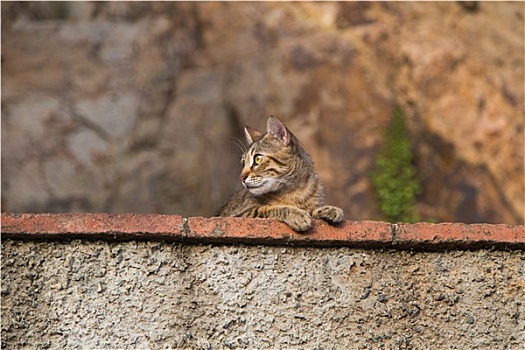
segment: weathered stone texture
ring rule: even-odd
[[[36,348],[57,349],[83,348],[220,349],[234,348],[339,349],[517,349],[525,342],[525,257],[523,251],[456,251],[432,253],[401,251],[360,250],[345,248],[239,247],[195,246],[154,242],[109,243],[100,241],[42,242],[2,240],[2,349]]]
[[[282,119],[298,136],[312,156],[325,185],[328,201],[344,208],[349,219],[367,219],[380,217],[369,176],[394,104],[400,104],[406,112],[424,187],[417,210],[424,220],[520,224],[524,219],[524,9],[521,3],[481,3],[472,11],[456,3],[313,3],[129,2],[41,3],[2,2],[2,210],[14,212],[70,211],[151,212],[209,216],[238,188],[239,154],[235,138],[241,139],[244,124],[261,129],[270,113]]]

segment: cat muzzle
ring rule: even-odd
[[[245,181],[243,181],[243,186],[253,195],[257,196],[276,191],[279,189],[279,182],[267,178],[261,181],[253,182],[248,179]]]
[[[259,183],[255,184],[250,182],[242,181],[243,186],[247,189],[250,190],[250,189],[254,189],[262,187],[264,183]]]

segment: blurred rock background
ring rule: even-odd
[[[242,129],[245,124],[262,130],[270,113],[284,121],[310,153],[325,184],[327,202],[344,208],[347,220],[382,219],[369,176],[396,103],[405,111],[423,190],[415,208],[422,220],[523,224],[524,220],[524,7],[522,2],[427,2],[387,3],[353,2],[289,3],[157,2],[2,2],[2,212],[113,212],[168,213],[209,216],[239,187],[240,153],[235,138],[243,140]]]

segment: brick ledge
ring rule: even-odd
[[[1,213],[1,228],[2,238],[23,239],[28,240],[71,239],[82,238],[115,241],[144,240],[157,240],[195,244],[241,244],[286,245],[320,247],[337,246],[436,250],[445,249],[518,249],[525,250],[525,225],[514,226],[502,224],[423,223],[407,224],[393,224],[377,221],[346,221],[336,226],[331,226],[321,220],[314,220],[314,227],[306,233],[296,233],[283,223],[264,219],[183,217],[179,215],[139,214],[23,214]]]

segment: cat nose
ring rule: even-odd
[[[246,172],[243,171],[240,176],[241,183],[242,182],[243,182],[248,178],[249,174],[250,173]]]

